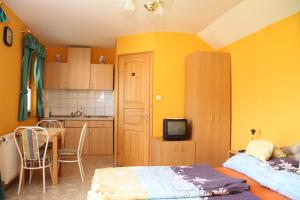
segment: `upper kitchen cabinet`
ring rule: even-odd
[[[91,74],[90,85],[90,89],[101,90],[113,90],[113,65],[111,64],[91,64]]]
[[[68,79],[67,81],[68,68],[68,64],[66,63],[45,63],[44,76],[44,85],[43,85],[45,89],[67,89]]]
[[[90,69],[91,49],[89,48],[68,47],[68,52],[68,89],[89,89],[90,87]]]

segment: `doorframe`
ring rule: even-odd
[[[114,120],[114,156],[115,166],[118,166],[119,162],[118,157],[118,145],[119,117],[119,57],[122,56],[141,54],[150,53],[151,57],[150,59],[149,80],[149,85],[150,83],[149,90],[149,139],[148,143],[149,141],[148,147],[149,145],[148,154],[148,165],[150,165],[151,161],[151,142],[153,135],[153,72],[154,56],[154,52],[152,51],[144,51],[140,52],[126,53],[116,55],[115,74],[114,81],[114,85],[115,91],[114,89],[115,107],[114,115],[115,113]]]

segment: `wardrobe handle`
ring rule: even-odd
[[[221,120],[220,119],[218,114],[217,113],[216,120],[217,121]]]
[[[210,120],[212,123],[213,119],[213,115],[210,116]]]

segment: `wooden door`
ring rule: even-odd
[[[212,162],[214,166],[222,166],[222,163],[226,161],[228,157],[228,152],[230,149],[230,134],[231,126],[230,128],[231,112],[231,79],[230,58],[230,54],[222,53],[215,53],[215,63],[213,66],[215,69],[214,76],[214,83],[213,85],[215,90],[216,98],[214,109],[215,120],[214,121],[214,133],[215,137],[214,144],[215,148],[213,154],[214,156]]]
[[[100,90],[113,90],[113,65],[111,64],[91,64],[91,74],[90,87],[91,89]]]
[[[151,108],[150,110],[151,86],[150,75],[152,64],[152,53],[142,53],[139,54],[119,56],[119,96],[118,119],[118,165],[124,166],[141,165],[149,165],[149,146],[150,130]]]
[[[112,155],[113,153],[113,128],[90,128],[90,155]]]
[[[90,79],[90,57],[91,51],[90,53],[90,48],[75,48],[72,47],[68,48],[68,89],[89,89]]]
[[[68,69],[68,64],[66,63],[45,63],[44,76],[44,81],[43,88],[48,89],[66,89],[67,87],[67,83],[68,75],[67,77]]]

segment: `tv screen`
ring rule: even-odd
[[[167,126],[168,128],[168,134],[171,135],[185,135],[186,133],[186,125],[185,121],[169,121]]]
[[[165,140],[182,140],[186,139],[187,135],[187,120],[182,118],[178,119],[164,119],[163,122],[163,135]]]

